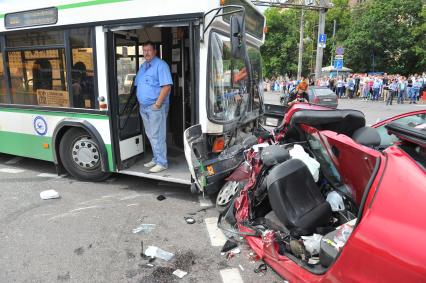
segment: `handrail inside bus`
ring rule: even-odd
[[[204,14],[203,19],[203,25],[205,26],[203,30],[202,37],[199,41],[204,42],[204,36],[206,32],[213,22],[216,17],[222,16],[229,15],[237,13],[242,13],[243,19],[244,21],[245,17],[245,9],[243,6],[237,5],[228,5],[216,8],[215,8],[211,10]],[[206,16],[215,11],[216,11],[216,13],[210,21],[207,26],[205,24],[206,20]],[[221,10],[225,9],[226,8],[235,8],[237,9],[229,12],[223,12],[219,14]]]

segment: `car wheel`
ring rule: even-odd
[[[221,213],[228,209],[229,205],[230,205],[231,201],[238,191],[239,187],[239,182],[233,181],[227,181],[220,190],[217,196],[216,201],[216,206],[217,210]]]
[[[101,154],[99,150],[99,146],[95,140],[84,130],[79,128],[72,128],[65,133],[61,140],[59,148],[59,152],[64,168],[74,177],[79,180],[88,181],[101,181],[106,179],[111,174],[108,172],[102,172],[101,167]]]

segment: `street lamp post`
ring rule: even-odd
[[[301,12],[300,25],[300,34],[299,45],[298,64],[297,79],[299,80],[301,79],[302,69],[303,52],[304,46],[303,40],[304,36],[304,11],[302,8]]]
[[[323,56],[323,49],[318,43],[317,45],[317,51],[316,62],[315,73],[315,77],[317,80],[321,77]],[[324,34],[325,26],[325,20],[326,10],[324,7],[324,0],[320,0],[320,6],[323,7],[320,11],[319,14],[319,21],[318,34]]]

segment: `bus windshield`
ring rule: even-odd
[[[209,89],[209,98],[210,118],[215,121],[220,122],[229,122],[239,117],[248,106],[249,96],[247,85],[248,79],[248,75],[243,59],[237,59],[232,57],[231,52],[231,45],[229,39],[213,31],[210,38],[210,42],[211,46],[210,50]]]

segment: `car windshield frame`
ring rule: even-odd
[[[386,123],[379,126],[373,126],[377,131],[381,138],[381,142],[379,148],[383,150],[393,145],[401,142],[401,139],[394,134],[388,132],[385,126],[391,123],[396,122],[402,124],[412,127],[417,127],[421,125],[426,123],[426,113],[414,113],[416,114],[404,116],[396,119],[391,120],[391,121]]]
[[[322,140],[318,132],[308,133],[305,132],[306,139],[308,143],[310,149],[315,158],[320,164],[321,171],[326,179],[331,183],[333,187],[337,188],[344,185],[342,178],[337,168],[334,164],[324,145]]]

